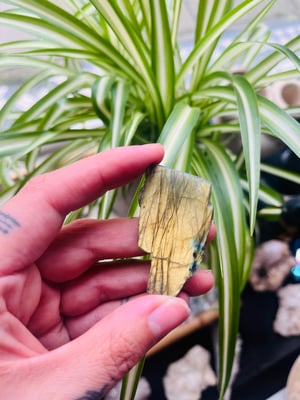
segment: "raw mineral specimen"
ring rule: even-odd
[[[140,197],[139,247],[152,255],[150,277],[148,283],[148,292],[158,294],[177,295],[186,281],[195,271],[199,266],[203,258],[205,243],[210,227],[213,213],[213,209],[210,200],[211,185],[208,181],[195,176],[161,166],[155,165],[149,169],[144,187]]]
[[[275,320],[273,325],[276,332],[283,336],[300,335],[300,284],[290,284],[283,287],[277,292],[279,299],[279,306]]]
[[[268,291],[266,290],[275,291],[280,287],[284,280],[290,272],[291,268],[295,263],[295,261],[291,254],[287,243],[279,240],[270,240],[260,245],[256,250],[252,265],[252,268],[249,280],[254,290],[259,291]]]
[[[183,358],[169,365],[166,374],[163,379],[163,383],[166,397],[169,400],[199,400],[201,392],[207,387],[216,384],[217,380],[216,376],[210,365],[210,353],[200,345],[196,345],[189,350]]]

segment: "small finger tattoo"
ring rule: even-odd
[[[9,214],[2,211],[0,211],[0,233],[1,233],[5,235],[9,234],[12,230],[21,226],[19,222],[13,217]]]
[[[104,397],[107,391],[108,387],[108,385],[104,385],[99,391],[92,391],[90,390],[85,393],[82,397],[76,398],[76,400],[102,400]]]

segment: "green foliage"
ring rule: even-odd
[[[0,111],[0,156],[1,202],[11,197],[30,176],[64,165],[85,155],[111,147],[158,141],[165,146],[166,154],[164,161],[166,165],[204,176],[212,182],[217,239],[210,247],[210,262],[216,274],[219,292],[220,324],[219,390],[221,399],[229,382],[238,326],[240,293],[248,277],[254,243],[251,235],[255,228],[257,203],[260,198],[269,206],[279,208],[281,204],[280,196],[260,184],[260,166],[260,140],[262,132],[279,138],[299,156],[299,125],[292,117],[292,110],[284,111],[258,94],[260,90],[278,79],[293,79],[299,76],[300,62],[296,52],[300,50],[300,36],[283,46],[269,42],[270,30],[260,24],[275,0],[244,0],[235,7],[230,0],[200,0],[198,5],[193,46],[186,58],[182,59],[182,49],[178,34],[182,0],[64,0],[59,7],[54,0],[2,0],[12,6],[0,14],[0,24],[15,27],[29,34],[28,38],[0,44],[0,67],[3,71],[16,66],[32,73],[21,83]],[[217,46],[225,32],[253,9],[251,20],[236,34],[223,52],[218,55]],[[19,107],[24,95],[42,85],[48,90],[22,113]],[[110,212],[115,198],[114,193],[109,193],[97,203],[100,216],[105,218]],[[239,154],[233,154],[227,145],[228,136],[241,138],[242,144]],[[273,70],[284,59],[290,59],[291,70],[280,73]],[[267,46],[271,51],[269,55],[257,61],[262,49]],[[284,176],[292,181],[300,177],[285,171]],[[231,72],[236,68],[243,68],[246,72],[242,76]],[[50,145],[56,145],[50,153],[43,152]],[[230,114],[231,118],[227,122],[220,117]],[[81,217],[79,210],[69,219]],[[124,385],[123,399],[129,398]],[[279,175],[284,173],[274,170]]]

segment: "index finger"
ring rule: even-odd
[[[73,164],[49,173],[35,177],[27,183],[18,194],[1,208],[0,221],[6,224],[8,229],[0,231],[1,267],[0,274],[10,273],[18,270],[32,263],[43,253],[60,229],[66,215],[70,212],[89,203],[110,189],[126,184],[139,177],[150,164],[160,162],[163,157],[163,147],[158,144],[149,144],[151,145],[123,147],[110,150],[81,160]]]

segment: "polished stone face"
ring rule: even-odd
[[[210,200],[211,185],[208,181],[192,175],[160,166],[154,166],[148,172],[145,184],[140,197],[139,247],[152,255],[150,276],[148,283],[148,292],[158,294],[177,295],[186,281],[200,265],[203,258],[205,242],[211,225],[213,210]]]

